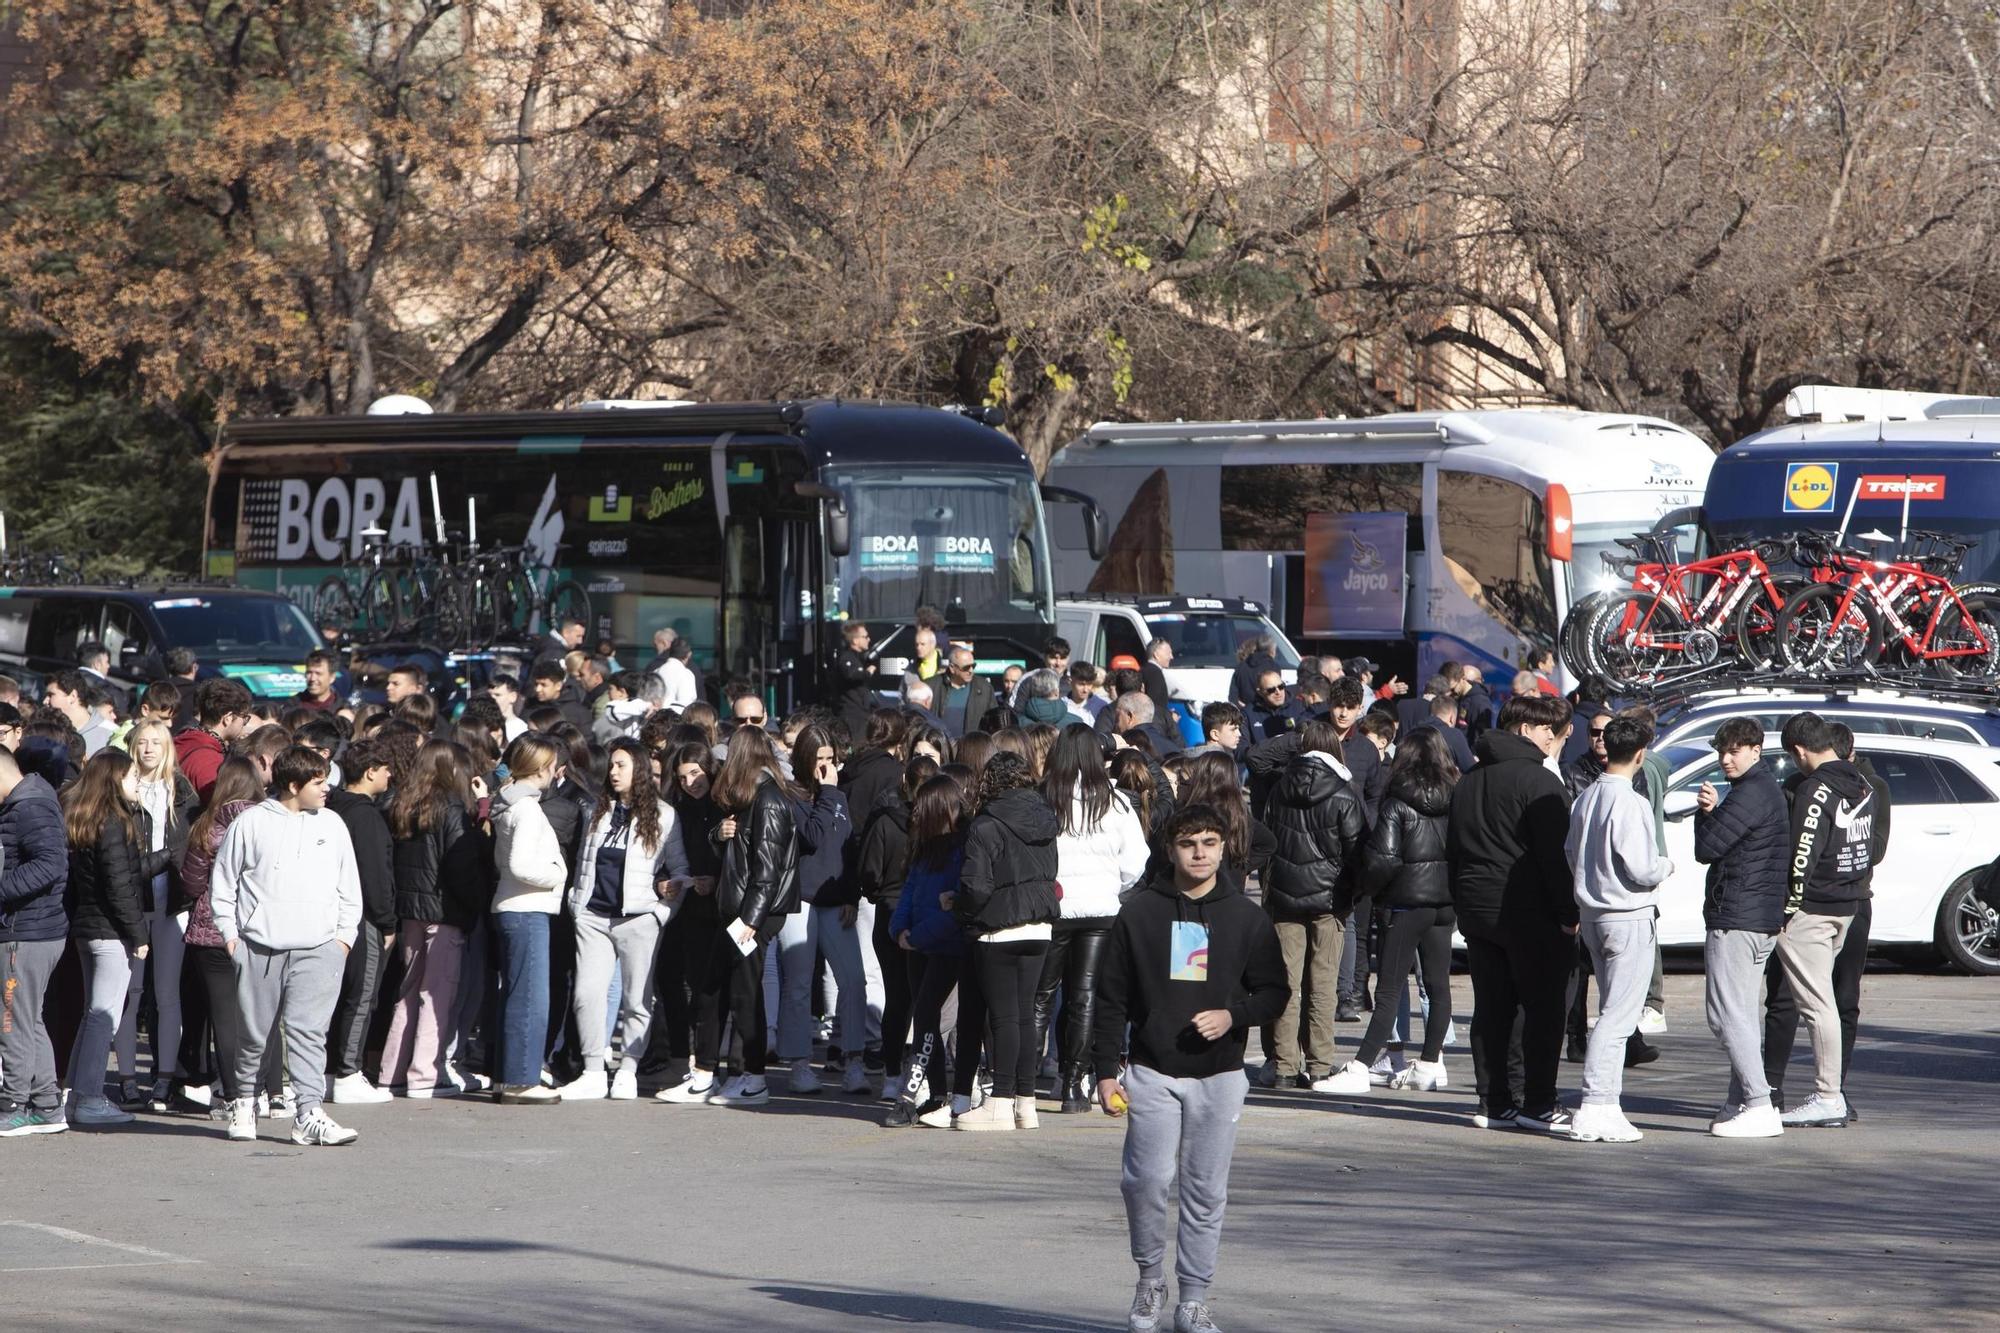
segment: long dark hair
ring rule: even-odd
[[[474,804],[470,786],[471,766],[469,751],[453,742],[434,740],[424,743],[406,779],[395,790],[386,813],[392,831],[398,839],[412,839],[437,824],[453,799],[469,811]]]
[[[189,845],[207,850],[208,841],[222,818],[225,807],[238,803],[255,803],[266,796],[266,785],[249,759],[234,757],[226,760],[220,767],[206,807],[190,828]]]
[[[1224,826],[1225,854],[1232,866],[1240,871],[1248,866],[1249,814],[1233,756],[1211,751],[1191,757],[1176,801],[1176,808],[1212,807]]]
[[[609,757],[623,752],[629,756],[633,772],[631,787],[625,798],[638,844],[657,851],[661,843],[662,831],[659,813],[660,795],[652,767],[651,757],[639,740],[621,736],[607,747],[607,776],[603,799],[597,803],[592,820],[593,828],[604,820],[617,801],[613,795],[608,775]]]
[[[1113,788],[1103,758],[1102,744],[1092,728],[1077,723],[1062,730],[1050,751],[1042,785],[1043,794],[1056,814],[1063,834],[1083,834],[1097,829],[1109,815],[1113,801]]]
[[[928,756],[919,755],[910,759],[905,766],[900,786],[900,792],[906,804],[914,806],[915,796],[925,783],[941,775],[942,767]]]
[[[135,763],[127,752],[106,747],[88,759],[74,783],[64,792],[62,800],[68,844],[73,848],[93,847],[113,819],[121,822],[129,844],[136,848],[140,845],[138,808],[125,794],[121,783]]]
[[[1390,784],[1419,789],[1451,791],[1461,775],[1441,731],[1436,728],[1418,728],[1401,740],[1390,769]]]
[[[663,763],[663,777],[666,784],[665,801],[677,811],[682,811],[700,802],[713,802],[713,785],[716,767],[712,752],[708,745],[700,742],[684,742],[667,749]],[[695,764],[709,780],[710,788],[707,794],[700,798],[693,797],[684,790],[679,779],[679,771],[688,764]]]
[[[1154,789],[1152,773],[1143,755],[1134,749],[1128,748],[1119,751],[1112,763],[1111,773],[1118,789],[1125,792],[1131,800],[1144,828],[1151,832],[1151,814]]]
[[[995,749],[991,735],[983,731],[974,730],[966,733],[954,747],[950,759],[952,763],[964,765],[972,771],[975,783]]]
[[[719,810],[734,814],[747,811],[753,803],[759,783],[766,775],[777,784],[781,794],[792,797],[802,795],[796,785],[786,780],[778,764],[776,753],[767,734],[759,727],[740,727],[729,738],[727,756],[713,782],[712,793]]]
[[[828,727],[814,722],[800,730],[794,740],[792,751],[794,780],[810,799],[817,800],[822,785],[817,776],[817,754],[822,747],[832,750],[837,763],[842,748]]]
[[[948,777],[934,776],[923,782],[912,800],[909,836],[911,867],[937,870],[945,866],[963,845],[968,825],[968,798],[959,783]]]

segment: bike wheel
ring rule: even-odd
[[[1688,627],[1685,620],[1673,606],[1651,593],[1628,591],[1608,598],[1591,624],[1585,651],[1596,671],[1620,691],[1634,689],[1657,678],[1663,672],[1688,662],[1684,648]]]
[[[2000,678],[2000,595],[1957,596],[1939,615],[1928,644],[1932,652],[1949,651],[1965,655],[1927,658],[1924,664],[1945,679],[1991,683]]]
[[[591,602],[588,594],[582,585],[574,580],[564,579],[555,584],[549,595],[547,623],[550,628],[559,627],[563,620],[572,616],[594,629]]]
[[[318,626],[336,625],[350,632],[359,625],[361,608],[345,575],[333,574],[322,580],[316,592],[315,605]]]
[[[1794,582],[1778,582],[1780,601],[1775,606],[1765,594],[1746,598],[1736,611],[1734,633],[1737,649],[1745,664],[1753,670],[1762,671],[1781,664],[1777,651],[1776,632],[1777,620],[1783,606],[1801,586]]]
[[[1810,584],[1793,595],[1779,613],[1773,630],[1778,659],[1786,668],[1809,671],[1853,669],[1874,662],[1882,652],[1880,628],[1858,602],[1851,604],[1843,617],[1840,607],[1849,590],[1839,583]]]
[[[1566,669],[1573,677],[1580,679],[1591,673],[1586,657],[1586,651],[1590,622],[1611,594],[1605,590],[1588,594],[1572,606],[1558,636],[1558,651]]]
[[[370,572],[363,586],[359,609],[362,628],[366,635],[375,639],[386,638],[395,632],[402,618],[402,606],[398,580],[393,571],[377,569]]]
[[[482,575],[473,578],[468,589],[468,631],[472,646],[487,647],[496,641],[500,633],[501,618],[497,587],[492,580]]]
[[[525,641],[534,628],[532,623],[536,607],[535,585],[524,572],[518,569],[509,569],[498,584],[499,629],[502,635],[517,641]]]
[[[471,604],[468,585],[457,578],[441,581],[432,598],[436,644],[439,649],[448,652],[466,648],[471,636]]]

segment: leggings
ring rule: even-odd
[[[1065,1087],[1080,1078],[1089,1059],[1096,1000],[1096,977],[1108,943],[1112,918],[1077,918],[1056,922],[1044,962],[1035,998],[1035,1029],[1032,1042],[1037,1057],[1046,1047],[1046,1037],[1054,1017],[1056,994],[1060,987],[1062,1004],[1058,1045],[1059,1067]]]
[[[1450,905],[1389,910],[1382,948],[1376,1004],[1356,1058],[1365,1065],[1373,1065],[1389,1039],[1398,1015],[1398,1007],[1383,998],[1403,988],[1413,962],[1420,963],[1425,991],[1430,1001],[1424,1027],[1423,1061],[1434,1064],[1441,1058],[1443,1042],[1451,1021],[1449,980],[1455,913]]]
[[[916,960],[922,955],[907,954],[890,936],[888,925],[897,903],[891,898],[876,904],[871,934],[874,951],[879,965],[884,993],[881,1021],[881,1052],[885,1068],[891,1074],[900,1073],[908,1043],[912,1040],[912,1014]]]
[[[1035,996],[1050,943],[1046,940],[1018,940],[1001,943],[977,942],[973,950],[991,1030],[995,1098],[1034,1097],[1039,1054],[1035,1044]]]
[[[944,1086],[940,1071],[948,1065],[955,1069],[965,1064],[964,1058],[953,1063],[945,1051],[942,1019],[945,1003],[959,983],[965,960],[961,955],[907,953],[906,987],[913,992],[914,1035],[909,1047],[904,1086],[906,1100],[919,1085],[935,1090]],[[971,1066],[977,1067],[977,1043],[972,1048]],[[971,1090],[967,1082],[966,1096]]]
[[[713,995],[716,1022],[697,1024],[694,1065],[711,1071],[719,1065],[722,1024],[725,1019],[733,1023],[734,1039],[741,1049],[743,1075],[764,1078],[769,1058],[763,979],[767,951],[783,920],[774,916],[758,931],[756,947],[744,957],[727,930],[718,924],[710,935],[714,964],[702,980],[704,991]]]

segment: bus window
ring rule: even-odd
[[[1221,469],[1221,538],[1224,549],[1276,552],[1303,552],[1307,516],[1316,513],[1402,512],[1413,516],[1410,550],[1422,550],[1422,463],[1230,465]]]
[[[1552,570],[1544,539],[1544,517],[1540,500],[1515,483],[1483,475],[1439,469],[1437,514],[1445,578],[1518,643],[1553,644],[1557,628]]]

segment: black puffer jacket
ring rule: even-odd
[[[857,883],[863,896],[878,906],[893,909],[900,897],[908,868],[909,845],[908,830],[910,810],[900,791],[892,790],[881,798],[866,818],[861,830],[856,872]]]
[[[737,817],[736,835],[724,845],[722,871],[716,894],[718,914],[725,923],[738,919],[761,933],[771,920],[800,910],[799,866],[800,848],[792,805],[768,772],[761,777],[749,809]]]
[[[398,838],[393,850],[398,920],[448,924],[464,931],[474,926],[492,901],[493,889],[484,837],[468,817],[466,807],[456,799],[450,799],[431,827],[409,838]]]
[[[108,819],[93,843],[70,849],[67,889],[72,938],[84,940],[122,940],[130,950],[146,944],[149,938],[146,916],[151,878],[165,869],[168,852],[146,853],[138,850],[151,842],[151,817],[142,808],[135,813],[140,840],[136,846],[129,837],[122,819]]]
[[[1351,906],[1365,823],[1359,794],[1345,768],[1337,768],[1329,756],[1310,751],[1293,756],[1272,790],[1264,819],[1277,841],[1277,848],[1263,875],[1266,906],[1277,920],[1298,921],[1328,915],[1345,915]]]
[[[1542,749],[1517,734],[1495,730],[1481,736],[1477,764],[1454,788],[1448,835],[1453,901],[1461,931],[1469,937],[1533,938],[1578,923],[1578,913],[1565,846],[1569,825],[1568,803],[1561,779],[1545,766]]]
[[[1451,902],[1447,845],[1451,791],[1444,787],[1421,786],[1405,779],[1396,779],[1385,798],[1364,854],[1364,888],[1373,896],[1377,907],[1406,908],[1448,906]]]
[[[1024,788],[1002,792],[980,810],[969,826],[960,887],[952,910],[971,935],[982,936],[1037,922],[1052,922],[1060,916],[1060,900],[1055,887],[1059,864],[1056,842],[1060,827],[1056,814],[1037,790]]]
[[[1704,903],[1704,924],[1709,930],[1745,930],[1772,934],[1783,928],[1790,853],[1790,818],[1786,799],[1768,761],[1760,761],[1735,782],[1715,810],[1695,813],[1694,850],[1697,862],[1708,866]]]

